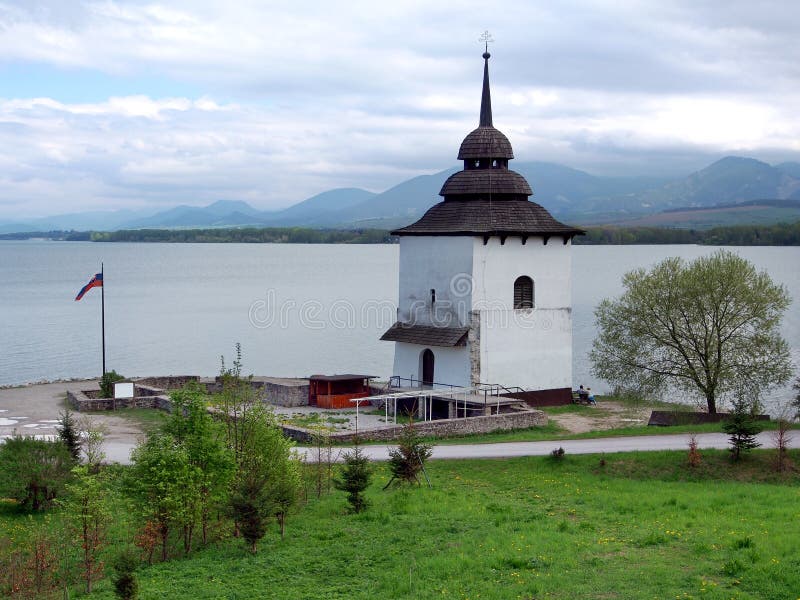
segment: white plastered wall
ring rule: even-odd
[[[482,238],[474,238],[473,253],[473,310],[480,311],[480,381],[537,390],[572,387],[571,258],[571,244],[563,244],[563,238],[553,237],[545,245],[542,237],[530,237],[524,246],[520,237],[508,237],[503,245],[499,237],[492,237],[485,246]],[[513,308],[513,283],[522,274],[531,277],[534,282],[534,309],[521,310]]]
[[[471,303],[471,291],[469,283],[472,266],[473,237],[465,236],[401,236],[400,245],[398,321],[426,325],[432,324],[434,317],[438,325],[466,326]],[[436,289],[436,301],[431,314],[430,289]]]
[[[396,342],[394,360],[394,375],[405,378],[421,379],[420,358],[421,354],[427,347],[434,353],[434,382],[465,387],[469,386],[469,359],[467,347],[455,347],[451,348],[434,346],[426,346]],[[408,385],[408,381],[404,381],[402,385]]]

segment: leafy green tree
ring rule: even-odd
[[[68,407],[61,413],[57,430],[59,438],[67,448],[74,461],[80,461],[81,445],[80,432],[73,414]]]
[[[347,499],[353,512],[358,513],[366,509],[369,504],[364,494],[371,481],[372,471],[368,458],[360,446],[356,445],[354,449],[345,453],[343,457],[345,464],[340,477],[334,480],[334,484],[337,489],[347,492]]]
[[[424,464],[432,454],[432,445],[424,443],[414,427],[413,420],[409,419],[408,423],[403,427],[398,440],[398,447],[389,451],[389,466],[392,476],[384,488],[388,488],[395,481],[402,483],[419,483],[419,473],[424,470]]]
[[[250,407],[243,418],[240,452],[231,497],[231,507],[234,518],[254,554],[257,550],[257,543],[265,535],[267,524],[273,515],[278,515],[283,529],[287,512],[297,499],[300,485],[299,466],[290,441],[284,437],[275,420],[273,413],[259,403]]]
[[[74,463],[66,446],[60,441],[49,441],[15,435],[0,444],[0,496],[14,498],[25,508],[35,511],[46,509],[51,505],[55,498],[61,495],[67,482],[71,479],[71,473]]]
[[[226,448],[224,427],[209,415],[206,394],[197,384],[191,383],[183,388],[172,392],[173,411],[163,427],[165,432],[171,435],[186,451],[189,464],[195,468],[199,479],[199,513],[203,545],[207,543],[208,526],[213,509],[223,504],[227,497],[230,482],[233,476],[235,467],[232,453]],[[184,542],[186,550],[190,549],[194,524],[187,522],[184,527]]]
[[[287,457],[281,461],[278,470],[273,488],[274,513],[280,529],[281,540],[285,538],[285,531],[286,519],[290,510],[298,503],[302,486],[302,478],[300,470],[300,462],[297,456],[293,452]]]
[[[248,414],[251,408],[259,404],[255,396],[250,378],[242,376],[242,359],[241,346],[238,342],[235,346],[236,355],[231,368],[226,368],[224,355],[221,359],[221,370],[219,379],[221,386],[221,390],[214,398],[215,407],[221,415],[225,426],[226,442],[227,447],[233,452],[236,465],[240,465],[249,434],[249,430],[257,420],[248,419]]]
[[[89,417],[86,417],[80,421],[80,427],[85,433],[85,437],[83,441],[83,450],[87,465],[90,473],[98,473],[102,463],[106,456],[103,448],[108,429],[105,424],[99,422]]]
[[[174,527],[181,528],[185,534],[187,523],[195,522],[199,510],[200,482],[201,478],[197,468],[191,464],[188,453],[172,436],[158,431],[150,436],[132,452],[132,465],[128,485],[131,492],[138,501],[145,514],[145,519],[156,524],[161,542],[161,561],[167,560],[169,535]],[[186,537],[184,537],[184,550],[186,551]]]
[[[641,268],[628,273],[623,278],[624,293],[616,300],[604,300],[595,311],[598,334],[590,354],[594,374],[620,388],[658,395],[672,388],[704,399],[709,413],[716,413],[719,402],[739,396],[743,389],[765,390],[772,386],[785,383],[792,373],[788,345],[778,332],[782,316],[791,301],[785,288],[775,284],[765,272],[758,272],[751,263],[731,252],[719,251],[686,264],[680,258],[668,258],[648,271]]]
[[[82,577],[86,585],[86,593],[91,594],[93,582],[102,577],[104,566],[100,556],[107,543],[107,536],[112,514],[108,501],[109,491],[100,475],[91,473],[88,467],[83,466],[73,469],[74,479],[67,487],[67,500],[63,502],[66,517],[70,528],[80,542],[81,554]]]

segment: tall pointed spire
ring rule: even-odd
[[[489,82],[488,67],[488,60],[491,55],[487,51],[482,55],[485,61],[482,93],[479,125],[482,126],[493,127],[492,116],[491,99]]]

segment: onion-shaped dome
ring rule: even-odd
[[[458,155],[458,160],[463,160],[484,158],[493,158],[514,159],[512,147],[508,139],[503,133],[491,126],[480,126],[466,136],[460,147]]]

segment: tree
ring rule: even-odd
[[[800,377],[795,381],[795,382],[793,387],[797,392],[795,397],[791,404],[796,410],[794,417],[796,419],[800,419]]]
[[[197,468],[191,465],[187,451],[180,446],[172,436],[161,432],[157,432],[149,437],[132,452],[132,466],[129,479],[129,489],[139,502],[145,513],[145,519],[156,524],[162,547],[161,554],[162,561],[167,560],[169,535],[174,526],[184,528],[188,522],[196,518],[199,494],[199,476]]]
[[[91,473],[98,473],[102,462],[106,457],[103,447],[108,429],[105,424],[98,422],[88,417],[81,420],[80,427],[85,433],[83,448],[87,466]]]
[[[227,499],[228,487],[234,472],[233,454],[226,448],[224,428],[208,414],[206,393],[196,384],[192,383],[183,388],[172,392],[173,411],[163,427],[164,431],[172,436],[185,449],[189,463],[197,471],[199,490],[198,498],[202,540],[203,545],[207,543],[208,525],[213,507],[220,505]],[[187,521],[184,525],[184,543],[187,554],[191,546],[194,524]]]
[[[279,524],[281,539],[284,539],[286,519],[291,508],[297,504],[302,486],[302,479],[300,469],[300,460],[294,452],[290,457],[282,461],[278,469],[273,489],[274,514]]]
[[[68,406],[61,414],[57,430],[59,438],[67,448],[74,461],[80,461],[81,446],[80,435],[76,421]]]
[[[73,471],[75,478],[73,483],[67,485],[68,498],[64,503],[65,513],[71,529],[80,541],[82,574],[88,595],[92,592],[92,585],[94,581],[101,578],[103,573],[103,563],[100,557],[102,551],[106,544],[111,512],[108,502],[108,490],[99,475],[91,473],[88,467],[76,467]]]
[[[292,443],[283,436],[281,429],[277,426],[273,413],[259,403],[247,409],[242,418],[239,457],[231,497],[231,507],[234,519],[253,553],[257,552],[257,543],[266,534],[266,525],[273,515],[278,515],[282,531],[287,511],[296,501],[300,484],[298,459],[292,449]]]
[[[0,497],[11,497],[18,501],[23,507],[36,511],[48,508],[56,497],[62,494],[64,487],[71,477],[71,470],[74,465],[71,455],[62,441],[50,441],[15,435],[0,444]]]
[[[398,447],[389,451],[389,466],[392,476],[384,488],[388,488],[394,481],[410,483],[415,482],[419,484],[419,472],[424,470],[424,464],[432,454],[432,445],[422,442],[413,425],[413,420],[409,419],[408,423],[403,427],[398,442]]]
[[[729,436],[730,446],[729,450],[732,454],[732,459],[737,462],[741,457],[742,452],[747,452],[762,445],[756,441],[755,436],[762,431],[762,428],[754,417],[752,413],[743,406],[737,406],[731,415],[728,421],[724,424],[723,429]]]
[[[345,464],[340,477],[334,480],[334,484],[337,489],[348,493],[347,499],[353,512],[358,513],[366,509],[369,505],[364,493],[369,485],[372,474],[372,470],[368,458],[360,446],[356,445],[352,451],[346,452],[343,456]]]
[[[780,320],[790,301],[786,288],[775,284],[765,272],[758,272],[751,263],[728,251],[720,251],[687,264],[679,258],[668,258],[649,270],[637,269],[623,276],[624,293],[616,300],[604,300],[595,311],[598,334],[590,354],[593,374],[610,382],[619,389],[660,395],[671,387],[704,399],[709,413],[715,413],[723,401],[743,396],[743,390],[763,390],[785,383],[792,373],[788,345],[779,333]]]

